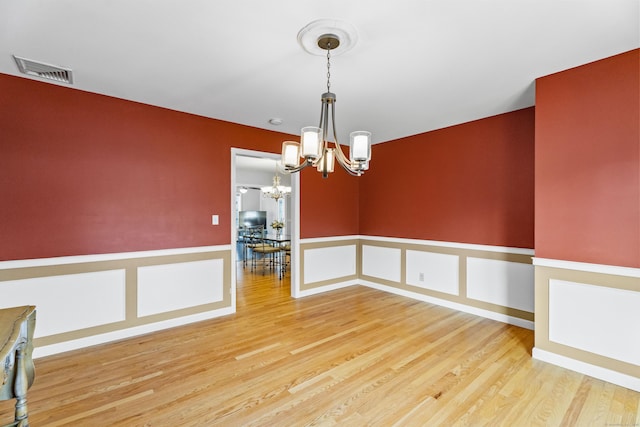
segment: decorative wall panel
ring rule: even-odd
[[[549,283],[549,340],[569,346],[640,366],[640,292],[612,288],[552,279]]]
[[[485,302],[530,312],[534,312],[534,271],[532,265],[506,261],[468,257],[467,262],[467,297]]]
[[[406,250],[406,284],[426,289],[429,289],[454,295],[459,295],[459,257],[455,255],[443,254],[421,251]]]
[[[0,282],[1,308],[25,305],[35,305],[37,312],[37,326],[33,337],[38,338],[125,320],[125,270],[109,270],[107,271],[39,277],[10,281]]]
[[[400,249],[369,245],[363,244],[362,249],[363,258],[362,271],[364,275],[400,283],[402,266],[401,259],[401,251]]]
[[[638,327],[640,321],[640,269],[535,258],[535,294],[536,330],[533,357],[635,390],[640,392],[640,335]]]
[[[304,271],[303,280],[304,284],[333,280],[350,276],[356,275],[356,244],[351,245],[342,245],[308,249],[304,250]]]
[[[217,302],[223,300],[224,266],[221,259],[215,260],[207,260],[142,267],[138,268],[138,316],[144,316]]]

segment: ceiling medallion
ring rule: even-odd
[[[332,19],[321,19],[312,22],[307,25],[298,32],[297,39],[302,48],[308,53],[319,56],[325,56],[327,53],[327,48],[319,46],[319,40],[324,36],[328,34],[334,35],[339,41],[339,46],[332,48],[332,55],[337,56],[348,51],[354,47],[358,40],[357,30],[352,25],[343,21]]]

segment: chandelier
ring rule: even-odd
[[[276,174],[273,178],[273,185],[261,187],[261,191],[264,198],[273,198],[276,202],[280,199],[290,195],[291,193],[291,187],[281,185],[280,180],[280,176]]]
[[[292,141],[284,141],[282,145],[282,154],[281,163],[284,171],[288,173],[296,173],[307,167],[312,166],[317,168],[324,178],[334,171],[334,164],[336,160],[348,173],[354,176],[360,176],[368,169],[371,156],[371,133],[367,131],[355,131],[350,134],[349,157],[344,154],[338,141],[335,122],[335,111],[336,95],[330,91],[331,50],[336,49],[340,44],[340,39],[337,35],[328,33],[320,36],[317,40],[317,46],[326,51],[327,65],[327,92],[321,95],[321,108],[320,121],[318,127],[309,126],[302,128],[300,142]],[[330,130],[332,134],[332,142],[328,138]]]

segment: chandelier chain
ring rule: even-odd
[[[327,92],[330,92],[330,79],[331,75],[330,70],[330,59],[331,43],[329,42],[327,46]]]

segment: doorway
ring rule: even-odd
[[[236,310],[237,285],[236,268],[241,260],[237,250],[238,244],[238,212],[243,209],[242,198],[237,197],[242,187],[247,188],[247,193],[254,192],[254,198],[247,198],[245,202],[247,210],[257,210],[267,212],[267,227],[276,218],[284,216],[286,232],[291,236],[290,279],[290,293],[292,297],[299,297],[299,239],[300,233],[299,174],[287,174],[285,178],[290,179],[291,195],[287,197],[286,205],[271,200],[272,206],[263,204],[264,209],[260,209],[260,204],[256,200],[255,193],[259,192],[260,186],[271,186],[273,182],[273,177],[276,173],[276,164],[280,159],[280,155],[272,153],[232,148],[231,159],[231,259],[232,263],[231,278],[232,305]],[[278,170],[278,174],[284,178],[284,174]],[[279,280],[277,275],[274,275],[274,280]],[[262,197],[258,193],[256,197]]]

